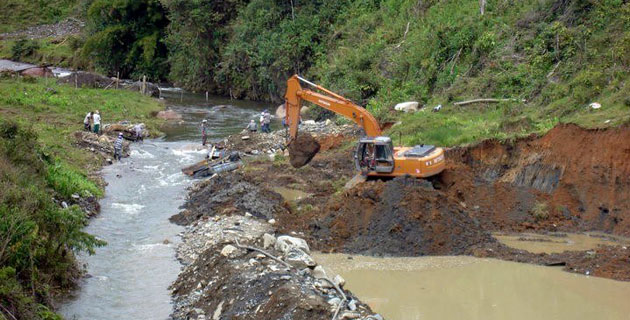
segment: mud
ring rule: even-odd
[[[256,217],[266,219],[272,219],[278,211],[285,210],[283,206],[284,201],[281,195],[272,191],[266,189],[260,188],[251,182],[240,173],[227,174],[219,175],[214,178],[206,180],[194,186],[191,190],[181,212],[171,217],[170,221],[180,225],[186,225],[194,222],[203,217],[211,217],[219,214],[226,215],[238,212],[247,212]]]
[[[310,162],[315,155],[319,152],[320,148],[320,144],[308,133],[301,133],[290,143],[288,148],[290,159],[290,164],[295,168],[300,168],[304,166]]]
[[[447,150],[447,171],[427,181],[403,177],[390,180],[370,180],[347,190],[342,187],[354,174],[352,151],[356,137],[342,134],[319,135],[315,137],[322,148],[306,166],[296,169],[285,159],[264,155],[247,161],[247,166],[235,173],[222,174],[203,181],[192,189],[183,211],[172,218],[176,223],[192,225],[250,214],[255,221],[271,221],[269,228],[277,234],[296,234],[308,241],[312,249],[324,252],[358,253],[376,256],[466,255],[548,266],[559,266],[570,272],[630,282],[630,250],[621,242],[617,245],[597,246],[592,249],[545,253],[535,253],[503,245],[492,236],[492,232],[528,232],[533,233],[598,231],[610,235],[628,235],[630,229],[630,164],[627,156],[630,152],[630,128],[587,130],[571,125],[560,125],[541,137],[533,136],[509,142],[488,141],[472,146]],[[311,299],[307,280],[288,276],[281,271],[262,272],[273,269],[263,264],[255,266],[245,263],[257,258],[254,253],[242,252],[244,258],[235,260],[221,259],[218,246],[210,246],[188,267],[174,287],[176,297],[194,298],[180,318],[195,318],[197,309],[209,317],[220,308],[222,317],[249,318],[242,311],[249,311],[249,317],[276,319],[289,316],[288,310],[295,310],[294,318],[316,318],[329,311],[321,298]],[[228,138],[227,148],[250,152],[263,146],[273,153],[271,135],[259,135],[246,142],[238,136]],[[288,201],[273,190],[279,187],[305,192],[308,196]],[[260,239],[250,242],[261,246]],[[252,289],[243,292],[243,285]]]
[[[469,147],[447,150],[447,170],[439,176],[424,182],[401,179],[369,181],[344,192],[335,181],[344,182],[353,176],[351,137],[341,138],[325,151],[317,154],[309,165],[296,170],[285,164],[261,160],[249,163],[256,168],[243,175],[260,188],[271,189],[278,186],[286,186],[309,193],[310,197],[298,200],[295,204],[277,212],[278,229],[284,232],[300,230],[315,248],[327,252],[346,252],[397,256],[470,254],[545,265],[564,265],[567,270],[624,280],[630,276],[630,264],[625,257],[627,252],[621,245],[606,249],[597,248],[595,256],[587,251],[575,251],[571,253],[539,254],[511,248],[498,243],[488,232],[577,232],[596,231],[617,235],[628,235],[630,204],[630,166],[626,155],[630,149],[630,128],[586,130],[573,125],[560,125],[541,137],[536,136],[505,142],[491,140]]]
[[[454,255],[471,253],[474,248],[496,241],[489,233],[481,228],[480,223],[472,218],[458,205],[449,204],[442,195],[434,190],[430,182],[409,177],[400,177],[387,182],[378,181],[365,183],[347,191],[327,205],[323,211],[326,215],[318,217],[308,225],[312,236],[323,240],[321,249],[334,248],[339,251],[374,255]]]

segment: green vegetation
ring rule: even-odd
[[[574,122],[587,127],[616,125],[630,120],[630,111],[625,94],[629,68],[627,56],[619,53],[629,51],[630,4],[620,1],[553,0],[543,1],[488,1],[485,15],[480,16],[477,1],[416,1],[392,0],[373,5],[359,0],[346,14],[343,25],[336,27],[341,33],[335,47],[309,71],[325,85],[363,104],[382,120],[396,120],[401,117],[402,123],[389,133],[396,138],[401,133],[406,144],[422,142],[450,146],[486,138],[504,138],[546,131],[559,122]],[[495,105],[480,104],[457,107],[452,102],[481,97],[526,99],[526,103],[512,102]],[[392,111],[394,103],[416,100],[429,107],[424,112],[400,116]],[[595,100],[605,106],[598,110],[590,110],[587,105]],[[445,106],[440,113],[430,113],[430,108],[439,104]]]
[[[80,55],[80,49],[83,45],[83,40],[78,36],[70,36],[61,39],[53,38],[45,38],[32,40],[20,39],[9,39],[0,41],[0,59],[7,59],[40,65],[52,65],[60,67],[83,68],[87,65],[86,61]]]
[[[71,287],[79,272],[75,262],[74,253],[81,251],[90,253],[95,247],[105,244],[84,232],[82,228],[86,222],[85,213],[75,205],[65,209],[56,201],[69,200],[74,193],[83,196],[103,196],[103,189],[88,176],[99,167],[99,160],[92,154],[74,147],[73,131],[82,130],[82,119],[89,110],[100,109],[105,123],[126,119],[144,121],[153,131],[160,122],[149,114],[164,108],[159,102],[134,92],[121,90],[80,89],[54,83],[53,79],[5,78],[0,80],[0,264],[0,319],[11,319],[9,313],[21,319],[60,319],[57,315],[48,309],[53,294]]]
[[[79,171],[92,171],[97,168],[95,156],[73,147],[74,139],[73,133],[82,128],[82,121],[88,111],[99,110],[106,123],[124,120],[143,121],[151,132],[158,132],[158,127],[161,121],[150,115],[164,107],[156,100],[131,91],[121,90],[87,89],[80,88],[76,89],[71,86],[56,84],[53,79],[30,80],[26,79],[0,79],[0,113],[5,117],[13,119],[19,123],[32,127],[36,134],[44,152],[54,158],[61,158]]]
[[[221,61],[222,54],[229,35],[229,24],[236,17],[239,8],[247,1],[243,0],[163,0],[162,2],[167,9],[170,23],[166,40],[169,50],[169,61],[171,66],[170,79],[180,85],[193,90],[208,89],[213,92],[229,92],[228,86],[216,81],[216,67]]]
[[[62,208],[52,200],[51,194],[55,194],[54,186],[48,182],[58,183],[60,180],[50,167],[55,165],[53,161],[39,146],[35,132],[28,128],[9,121],[1,120],[0,125],[0,192],[0,272],[0,299],[3,309],[0,313],[8,320],[8,314],[24,319],[56,319],[57,317],[45,306],[49,304],[52,288],[62,289],[70,287],[78,273],[74,259],[74,252],[83,251],[91,253],[96,246],[105,244],[81,230],[86,222],[85,214],[77,207]],[[95,188],[84,176],[77,176],[86,187]],[[70,189],[62,191],[75,191]]]
[[[58,22],[69,16],[76,14],[87,0],[4,0],[0,2],[0,33],[9,32],[36,25],[53,23]]]
[[[536,202],[534,206],[531,211],[532,216],[534,217],[536,221],[539,221],[544,220],[548,218],[549,214],[548,206],[546,202]]]
[[[167,49],[163,41],[165,29],[168,23],[163,7],[158,0],[96,0],[90,6],[87,13],[90,35],[83,47],[83,57],[93,62],[97,70],[114,75],[119,72],[122,77],[129,77],[137,79],[146,74],[153,81],[163,80],[168,72],[168,66],[166,60]]]
[[[382,121],[403,120],[389,134],[402,135],[403,143],[412,144],[422,142],[450,146],[486,138],[508,138],[547,131],[559,122],[572,122],[588,127],[616,125],[630,121],[630,99],[626,95],[630,63],[630,2],[618,0],[559,0],[489,1],[484,15],[480,14],[478,1],[468,0],[441,1],[389,0],[309,1],[206,1],[164,0],[171,22],[167,38],[171,68],[170,79],[188,88],[254,99],[281,100],[286,78],[293,73],[300,73],[366,106]],[[417,100],[429,109],[439,104],[444,106],[441,112],[433,113],[426,111],[404,116],[392,110],[397,102]],[[516,101],[497,104],[476,104],[457,107],[452,103],[474,98],[508,98]],[[587,105],[595,100],[605,107],[593,111]]]

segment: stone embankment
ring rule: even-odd
[[[274,221],[257,218],[247,212],[230,215],[205,216],[189,225],[182,235],[183,241],[178,247],[177,258],[185,265],[177,280],[172,286],[174,301],[173,319],[367,319],[377,320],[383,317],[372,313],[369,307],[343,288],[345,280],[339,276],[329,277],[310,255],[310,249],[305,240],[294,236],[274,234]]]

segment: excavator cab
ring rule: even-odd
[[[383,136],[379,136],[377,137],[365,137],[360,139],[355,152],[355,165],[358,170],[366,174],[372,173],[383,173],[385,174],[392,173],[394,169],[394,150],[391,138]]]

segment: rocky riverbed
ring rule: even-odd
[[[379,315],[373,314],[369,307],[343,288],[345,280],[339,276],[330,276],[310,257],[310,248],[303,239],[294,236],[274,234],[274,219],[268,221],[255,217],[248,212],[239,212],[228,215],[205,216],[186,227],[182,235],[183,242],[177,248],[177,257],[185,267],[172,287],[174,299],[173,319],[372,319],[383,319]]]

